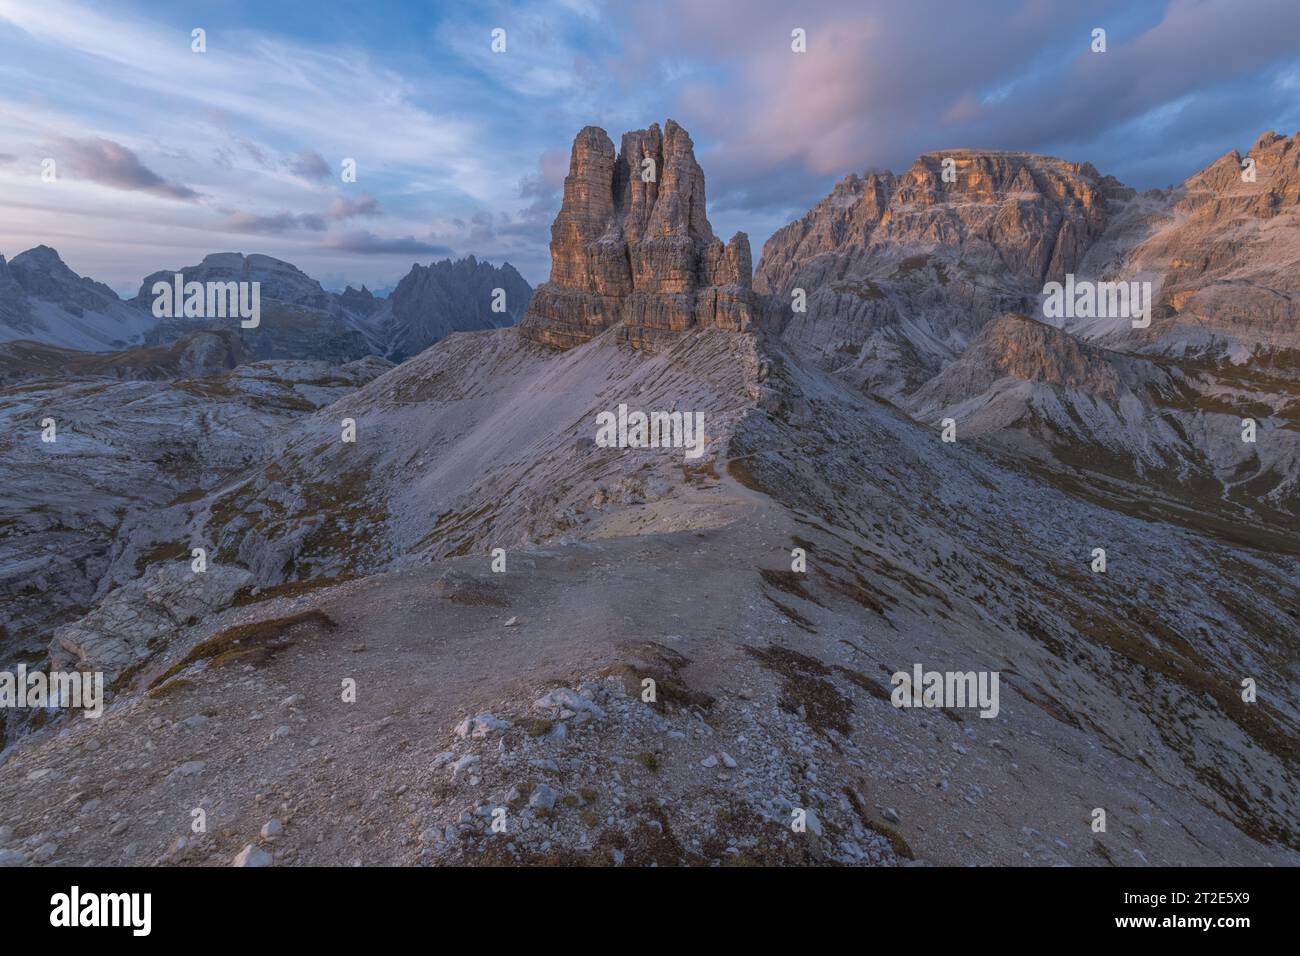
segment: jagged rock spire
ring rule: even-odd
[[[562,349],[578,345],[621,321],[625,340],[635,345],[647,345],[660,334],[701,326],[747,331],[757,321],[758,308],[751,287],[752,261],[747,236],[739,232],[725,245],[714,236],[706,214],[704,177],[687,132],[670,119],[661,131],[658,125],[624,134],[618,153],[605,130],[590,126],[580,131],[574,141],[562,205],[552,227],[550,280],[536,290],[521,328],[529,339]]]

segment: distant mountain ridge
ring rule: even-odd
[[[323,360],[340,365],[372,354],[407,358],[452,332],[504,327],[520,320],[531,296],[531,287],[510,264],[496,265],[471,257],[453,262],[449,259],[423,266],[416,264],[388,298],[377,297],[364,286],[333,294],[292,264],[270,256],[229,252],[209,254],[198,264],[156,271],[143,278],[136,296],[123,301],[110,287],[74,273],[51,247],[39,246],[7,261],[0,255],[0,342],[24,341],[58,349],[111,352],[170,345],[197,332],[230,332],[241,341],[237,352],[248,360],[277,359]],[[238,318],[154,318],[152,289],[158,281],[171,282],[177,272],[188,282],[258,282],[263,313],[258,328],[243,329]],[[497,288],[505,290],[504,312],[493,311],[493,294]],[[92,368],[104,363],[63,363],[66,367]],[[133,358],[112,365],[136,365]]]
[[[0,255],[0,342],[25,339],[63,348],[102,351],[138,344],[144,334],[154,323],[151,316],[123,302],[108,286],[80,276],[67,267],[53,248],[42,245],[21,253],[8,262]]]
[[[146,337],[147,345],[163,345],[200,329],[230,329],[244,341],[254,359],[321,359],[340,365],[377,352],[379,341],[363,332],[364,316],[348,311],[337,296],[325,291],[319,283],[291,264],[268,256],[215,252],[194,265],[155,272],[145,277],[132,303],[141,310],[151,310],[154,297],[152,292],[155,282],[171,283],[174,275],[180,272],[187,282],[259,282],[261,318],[256,328],[241,328],[241,318],[162,318]]]
[[[400,361],[422,351],[434,342],[454,332],[499,328],[516,324],[523,316],[532,296],[532,288],[509,262],[499,267],[471,256],[460,260],[443,259],[425,266],[415,264],[386,299],[374,299],[374,308],[364,314],[372,327],[378,328],[385,346],[383,354],[392,361]],[[356,308],[368,305],[364,298],[366,291],[356,292],[349,287],[340,298]],[[505,293],[500,305],[505,311],[494,311],[494,299],[497,288]]]
[[[210,375],[230,370],[251,361],[242,341],[231,330],[197,330],[165,345],[150,347],[143,346],[116,352],[88,352],[22,340],[0,343],[0,387],[23,381],[49,379],[68,381],[88,378],[139,381],[157,381],[176,378]]]

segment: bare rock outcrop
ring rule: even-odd
[[[848,176],[804,217],[776,232],[766,245],[755,284],[760,291],[784,293],[807,264],[823,255],[854,256],[857,265],[868,266],[876,260],[905,258],[920,251],[951,251],[971,268],[1006,272],[1033,285],[1062,280],[1108,224],[1108,198],[1124,198],[1132,194],[1111,177],[1103,177],[1094,167],[1026,153],[990,150],[955,150],[924,154],[901,176],[877,172]]]
[[[31,307],[26,297],[26,292],[11,271],[4,256],[0,254],[0,321],[14,330],[14,334],[30,330]]]
[[[726,244],[714,236],[706,215],[704,178],[687,132],[670,119],[661,131],[658,125],[624,134],[619,152],[603,129],[587,126],[575,138],[562,206],[552,226],[550,280],[535,291],[520,331],[529,339],[559,349],[571,348],[622,322],[624,340],[638,347],[650,346],[663,334],[704,326],[743,332],[756,326],[759,303],[751,287],[752,261],[747,235],[738,233]]]
[[[51,667],[103,671],[109,685],[124,673],[159,651],[175,632],[223,609],[252,579],[250,572],[231,566],[213,566],[203,573],[194,573],[187,562],[176,560],[112,592],[98,607],[79,621],[57,629],[49,647]]]
[[[1151,326],[1137,331],[1122,324],[1112,331],[1101,330],[1108,345],[1176,355],[1208,354],[1242,361],[1254,353],[1289,353],[1300,354],[1300,274],[1295,267],[1300,251],[1300,135],[1287,137],[1271,131],[1262,134],[1244,156],[1234,148],[1174,189],[1148,197],[1147,208],[1135,210],[1131,226],[1115,239],[1119,255],[1089,257],[1094,270],[1125,279],[1153,281],[1155,297]]]
[[[980,440],[1066,468],[1102,471],[1126,480],[1157,481],[1168,492],[1194,497],[1213,487],[1226,509],[1238,504],[1255,514],[1272,513],[1278,521],[1294,523],[1300,435],[1278,424],[1283,418],[1260,414],[1275,398],[1258,390],[1245,397],[1174,363],[1108,349],[1026,316],[1009,314],[989,322],[962,355],[900,403],[913,417],[934,427],[949,418],[956,423],[960,437]],[[1248,414],[1260,415],[1261,436],[1257,444],[1240,441],[1241,418]]]
[[[775,233],[765,245],[754,283],[757,292],[771,294],[779,310],[784,339],[823,356],[828,365],[855,383],[890,397],[925,380],[962,350],[988,321],[1009,312],[1033,312],[1045,281],[1059,281],[1073,270],[1107,226],[1115,207],[1134,193],[1089,165],[1018,152],[990,150],[953,150],[922,155],[906,173],[871,172],[846,177],[806,215]],[[795,290],[803,291],[803,301],[794,303]]]
[[[1177,187],[1138,194],[1090,165],[1026,153],[991,150],[954,150],[923,154],[906,173],[873,172],[848,176],[802,218],[777,231],[767,242],[753,282],[757,293],[769,295],[784,339],[817,356],[820,363],[851,383],[895,401],[959,356],[987,323],[1007,313],[1041,314],[1043,286],[1071,274],[1090,281],[1149,281],[1154,299],[1150,327],[1133,328],[1127,315],[1072,318],[1066,327],[1075,335],[1123,350],[1247,360],[1253,354],[1272,354],[1274,363],[1292,364],[1300,344],[1295,263],[1300,241],[1300,154],[1296,138],[1266,131],[1244,155],[1233,149]]]

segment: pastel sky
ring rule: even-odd
[[[71,267],[131,295],[148,272],[192,264],[211,251],[261,252],[293,262],[332,289],[347,283],[389,287],[416,262],[467,255],[512,263],[535,285],[547,276],[549,235],[574,133],[584,125],[601,125],[613,136],[672,117],[690,131],[707,178],[710,218],[718,235],[746,230],[757,253],[772,231],[801,214],[844,175],[870,168],[904,169],[923,151],[960,147],[1024,149],[1086,161],[1140,189],[1173,184],[1234,147],[1244,151],[1264,129],[1293,134],[1300,126],[1300,2],[1296,0],[899,0],[717,0],[359,3],[241,0],[172,3],[0,0],[0,253],[10,257],[41,242],[57,248]],[[1091,52],[1092,30],[1106,29],[1107,52]],[[794,28],[806,30],[807,53],[790,50]],[[206,53],[191,52],[193,29],[206,30]],[[357,182],[340,179],[345,158],[356,159]],[[490,49],[495,28],[505,29],[506,52]],[[57,180],[43,181],[42,161],[54,158]]]

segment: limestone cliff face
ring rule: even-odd
[[[758,304],[751,287],[752,261],[747,236],[739,232],[725,245],[714,236],[706,215],[704,178],[687,132],[670,119],[661,131],[658,125],[624,134],[618,153],[604,130],[587,126],[575,137],[561,208],[552,227],[550,280],[536,289],[520,330],[528,339],[560,349],[571,348],[622,322],[622,338],[636,346],[648,346],[661,336],[699,326],[745,331],[757,322]],[[652,181],[645,181],[642,170],[654,170]]]
[[[961,352],[987,322],[1009,312],[1034,312],[1043,285],[1075,270],[1087,250],[1106,229],[1114,208],[1133,193],[1091,166],[1026,153],[988,150],[954,150],[923,155],[902,175],[874,172],[846,177],[805,216],[776,232],[766,244],[755,280],[756,291],[773,295],[786,340],[812,351],[853,383],[890,397],[916,386]],[[799,312],[791,298],[797,288],[805,291],[806,308]]]
[[[852,256],[856,266],[867,267],[900,251],[904,257],[922,250],[951,253],[970,268],[991,268],[1037,285],[1064,278],[1108,223],[1108,198],[1132,195],[1110,177],[1103,177],[1089,164],[1079,164],[1031,154],[1001,151],[954,150],[922,155],[905,174],[875,173],[848,176],[804,217],[776,232],[766,245],[755,286],[762,292],[785,293],[795,276],[820,256]],[[945,160],[951,160],[952,182],[944,182]]]
[[[1261,135],[1245,156],[1233,149],[1176,188],[1149,199],[1149,208],[1123,235],[1133,244],[1121,247],[1118,261],[1099,261],[1095,267],[1127,279],[1151,279],[1158,289],[1151,327],[1142,331],[1122,327],[1106,337],[1109,345],[1177,354],[1228,353],[1240,359],[1253,352],[1300,351],[1300,271],[1295,267],[1300,254],[1300,136],[1285,137],[1270,131]],[[1243,160],[1254,160],[1253,179],[1243,176]]]
[[[784,337],[854,384],[895,399],[932,377],[971,343],[989,321],[1010,312],[1041,316],[1042,287],[1071,273],[1086,281],[1150,281],[1154,298],[1151,327],[1133,330],[1127,317],[1070,320],[1068,331],[1117,349],[1243,359],[1264,352],[1293,365],[1300,346],[1300,295],[1295,264],[1300,243],[1300,139],[1267,132],[1243,156],[1234,149],[1177,187],[1138,194],[1089,165],[1025,153],[987,150],[956,150],[923,155],[902,175],[875,172],[848,176],[802,218],[777,231],[766,244],[753,282],[756,292],[771,295]],[[799,312],[791,302],[793,290],[804,289],[807,309]],[[1245,157],[1254,160],[1254,178],[1242,176]]]

